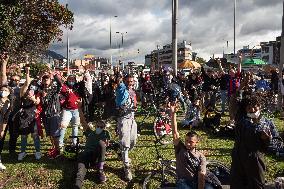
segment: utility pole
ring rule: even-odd
[[[177,77],[177,22],[178,6],[178,0],[172,0],[172,64],[175,77],[176,75]]]
[[[69,54],[69,30],[67,26],[67,75],[71,74],[70,73],[70,69]],[[66,7],[67,9],[68,7],[68,0],[67,0]]]
[[[110,52],[110,63],[112,66],[112,34],[111,19],[113,17],[110,17],[110,21],[109,34],[110,49],[111,54]],[[116,18],[117,17],[119,16],[112,16]]]
[[[234,0],[234,57],[236,61],[236,0]]]
[[[280,54],[279,71],[279,81],[282,81],[283,76],[282,73],[284,62],[284,0],[283,1],[283,5],[282,22],[282,26],[281,41]],[[281,112],[282,105],[282,101],[283,101],[280,87],[278,87],[278,108]]]

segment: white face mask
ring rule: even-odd
[[[101,134],[103,130],[102,128],[96,128],[96,134]]]
[[[9,92],[5,91],[0,91],[0,97],[4,98],[9,96],[11,94]]]
[[[36,91],[38,88],[37,86],[31,85],[30,88],[30,90]]]
[[[256,111],[258,112],[252,113],[247,113],[247,117],[254,119],[258,118],[260,115],[260,110]]]

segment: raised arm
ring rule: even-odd
[[[30,68],[28,67],[25,68],[26,74],[26,80],[23,86],[21,87],[20,92],[20,97],[24,96],[24,95],[28,89],[29,86],[31,81],[30,74]]]
[[[90,128],[86,120],[86,119],[82,110],[82,104],[80,101],[78,104],[78,108],[80,119],[80,121],[84,131],[87,131],[89,128],[90,130]]]
[[[85,86],[89,93],[90,94],[92,94],[92,78],[89,72],[89,71],[86,70],[85,73],[86,83],[85,81]]]
[[[217,61],[219,68],[222,73],[225,73],[220,60],[219,58]]]
[[[171,122],[172,130],[173,138],[173,142],[175,146],[178,145],[178,144],[180,140],[179,131],[178,133],[177,125],[176,114],[177,110],[176,103],[172,103],[174,104],[171,104],[170,113],[171,111]]]
[[[10,57],[6,54],[4,52],[1,56],[1,70],[0,81],[0,85],[6,85],[8,83],[7,80],[7,65],[9,58]]]

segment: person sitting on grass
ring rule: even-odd
[[[87,123],[82,111],[81,107],[79,110],[80,120],[81,118],[81,123],[84,129],[84,133],[87,139],[86,140],[85,148],[83,152],[78,155],[78,170],[76,175],[75,186],[76,189],[81,188],[83,184],[83,181],[87,171],[87,168],[91,165],[95,163],[97,163],[97,167],[99,170],[99,179],[101,183],[105,182],[106,181],[106,177],[103,169],[105,160],[106,148],[109,144],[110,136],[109,132],[105,129],[107,124],[103,121],[98,121],[96,126],[96,130],[94,132]]]
[[[198,126],[198,125],[201,121],[201,108],[200,101],[199,99],[195,99],[193,103],[190,103],[188,107],[187,106],[187,111],[184,120],[182,121],[182,125],[184,126],[188,126],[193,127]]]
[[[176,115],[177,109],[175,103],[171,103],[171,119],[172,125],[173,141],[175,150],[176,162],[177,185],[177,189],[209,189],[214,188],[210,185],[205,183],[206,167],[206,159],[204,155],[200,152],[196,150],[197,145],[199,141],[198,133],[192,131],[188,132],[185,137],[185,144],[181,141],[177,127]]]

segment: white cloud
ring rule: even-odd
[[[121,35],[114,32],[118,31],[124,33],[124,48],[119,50],[124,53],[124,59],[129,59],[134,58],[143,61],[144,55],[149,53],[159,45],[164,45],[171,42],[171,0],[145,0],[141,1],[133,0],[68,0],[69,6],[74,13],[75,17],[74,29],[69,33],[70,37],[70,46],[77,49],[73,57],[81,57],[88,52],[100,56],[109,56],[113,54],[116,60],[119,56],[119,51],[116,46],[121,40]],[[222,53],[224,46],[226,51],[233,52],[233,0],[179,0],[178,40],[192,41],[193,49],[198,55],[208,59],[213,53],[218,54]],[[278,0],[237,0],[237,38],[236,45],[237,49],[249,44],[253,46],[259,44],[259,42],[273,40],[281,34],[282,2]],[[59,44],[55,44],[50,47],[65,56],[66,54],[65,46],[66,42],[66,36],[64,42]],[[109,35],[110,17],[112,17],[112,37],[113,51],[109,50]],[[226,49],[226,41],[229,41],[229,49]],[[137,53],[137,49],[140,49],[140,54]],[[61,2],[66,4],[66,0]],[[118,18],[113,18],[116,14]]]

